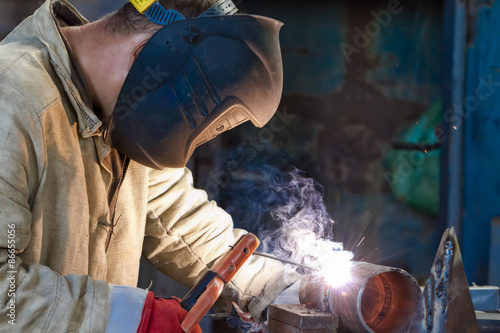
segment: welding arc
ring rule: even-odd
[[[285,259],[269,254],[255,251],[254,250],[253,255],[263,256],[261,257],[263,257],[282,262],[282,263],[289,264],[300,267],[306,269],[314,271],[319,271],[319,269],[308,266],[298,263]],[[229,247],[234,248],[234,247],[230,245]]]

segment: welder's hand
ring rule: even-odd
[[[187,313],[180,305],[179,299],[175,298],[165,298],[155,297],[153,293],[149,292],[147,296],[142,315],[141,321],[138,329],[138,333],[185,333],[181,327],[182,322]],[[191,332],[194,333],[202,333],[201,329],[198,324]]]
[[[236,302],[232,302],[233,306],[238,314],[240,318],[243,322],[251,325],[249,331],[248,329],[248,333],[258,333],[263,332],[264,327],[262,323],[256,323],[251,314],[242,310],[241,309]]]

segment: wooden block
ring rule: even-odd
[[[302,329],[289,325],[286,324],[273,319],[269,319],[268,322],[268,329],[270,333],[335,333],[338,331],[334,328],[311,329]]]
[[[277,322],[297,328],[301,330],[321,330],[321,332],[335,332],[338,326],[338,317],[330,313],[323,312],[319,312],[313,309],[308,308],[303,305],[297,304],[282,304],[280,305],[271,305],[269,308],[269,318]],[[276,333],[280,333],[280,331],[275,331]]]

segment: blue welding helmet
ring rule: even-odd
[[[274,115],[281,97],[283,82],[282,60],[279,44],[279,31],[282,24],[274,19],[250,15],[236,15],[224,16],[213,15],[176,21],[167,25],[154,34],[137,57],[125,81],[115,107],[109,129],[109,139],[111,146],[130,158],[146,166],[158,169],[169,167],[185,167],[195,148],[224,132],[248,120],[258,127],[263,127]]]

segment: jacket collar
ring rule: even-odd
[[[36,29],[36,33],[49,52],[51,63],[60,79],[71,103],[77,114],[80,134],[85,138],[99,134],[102,123],[92,110],[85,104],[81,94],[72,79],[72,70],[70,57],[64,40],[60,31],[60,24],[67,22],[72,25],[80,25],[87,24],[88,20],[83,17],[74,7],[65,0],[47,0],[34,14],[33,19]]]

